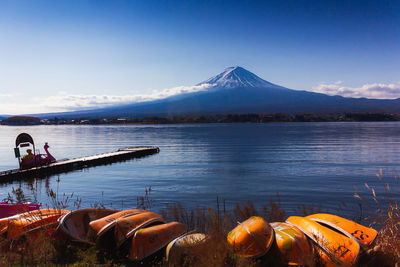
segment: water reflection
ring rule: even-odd
[[[29,191],[32,197],[43,203],[50,202],[45,192],[52,190],[64,194],[74,194],[82,198],[82,206],[89,206],[101,200],[107,205],[112,205],[116,208],[135,206],[137,196],[143,195],[145,186],[153,186],[152,196],[155,207],[161,207],[165,204],[178,201],[189,207],[215,205],[216,198],[224,199],[231,208],[235,203],[251,200],[258,205],[267,204],[270,197],[280,193],[282,203],[289,211],[295,209],[300,204],[323,204],[324,208],[337,210],[342,203],[360,209],[353,197],[355,186],[362,187],[365,182],[379,189],[379,180],[375,177],[380,168],[392,178],[393,170],[397,170],[400,157],[400,123],[299,123],[253,124],[155,125],[110,126],[46,126],[16,127],[0,126],[0,155],[3,160],[0,164],[0,170],[15,168],[17,164],[12,151],[15,137],[21,132],[28,132],[33,136],[37,144],[49,143],[56,158],[72,158],[113,151],[122,147],[142,145],[158,145],[161,150],[159,154],[144,158],[106,166],[101,166],[52,177],[42,180],[36,179],[1,185],[1,199],[13,188],[20,185]],[[36,193],[31,189],[34,184]]]

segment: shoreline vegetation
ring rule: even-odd
[[[58,116],[47,119],[42,119],[30,116],[13,116],[0,120],[0,125],[14,125],[18,126],[23,125],[92,125],[109,124],[113,125],[126,124],[174,124],[197,123],[263,123],[286,122],[356,122],[379,121],[400,121],[400,114],[384,113],[380,112],[370,113],[349,113],[327,114],[312,113],[292,114],[275,113],[271,114],[262,113],[234,114],[206,115],[195,114],[189,115],[157,116],[141,117],[142,118],[128,117],[92,118],[83,117],[69,118]]]
[[[271,198],[268,204],[258,208],[250,201],[238,204],[231,210],[227,210],[224,202],[217,199],[213,207],[188,209],[179,203],[170,204],[161,209],[159,214],[168,221],[176,221],[184,224],[188,232],[195,230],[208,236],[210,241],[193,255],[187,255],[178,262],[167,262],[165,256],[165,249],[141,261],[128,260],[120,251],[106,251],[96,246],[90,246],[57,240],[52,234],[45,231],[39,236],[33,238],[28,235],[14,240],[9,240],[0,236],[0,266],[151,266],[288,266],[282,263],[280,251],[274,244],[264,256],[252,259],[239,257],[227,241],[227,235],[236,225],[252,216],[260,216],[268,222],[284,222],[287,218],[286,212],[281,206],[279,193],[275,198]],[[384,188],[382,197],[376,194],[377,188],[365,184],[366,191],[361,192],[356,187],[355,201],[359,202],[367,212],[362,215],[354,214],[353,218],[346,218],[363,225],[373,228],[378,231],[378,236],[372,245],[361,252],[356,266],[399,266],[400,260],[400,209],[398,205],[399,193],[397,173],[394,174],[393,189],[381,171],[377,174],[379,185]],[[80,209],[83,200],[73,195],[60,195],[48,187],[46,193],[50,200],[52,208],[74,210]],[[137,197],[137,207],[126,207],[152,211],[154,203],[151,197],[151,187],[145,189],[144,196]],[[306,216],[311,214],[324,212],[321,207],[307,206],[298,206],[296,211],[298,216]],[[22,188],[13,189],[6,200],[13,202],[22,202],[27,201]],[[316,252],[307,266],[325,266]],[[92,207],[102,209],[108,208],[102,203],[96,203]]]

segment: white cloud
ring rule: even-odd
[[[43,98],[35,98],[28,103],[23,103],[17,102],[13,103],[9,102],[0,106],[0,114],[27,114],[53,112],[73,111],[77,110],[97,108],[123,104],[136,103],[161,99],[172,96],[182,94],[197,92],[206,90],[213,86],[208,84],[195,86],[183,86],[161,90],[162,91],[154,91],[150,94],[134,95],[85,95],[69,94],[65,91],[61,91],[56,95]],[[12,95],[0,95],[0,97],[12,97]]]
[[[14,97],[14,95],[12,94],[0,94],[0,98],[7,98]]]
[[[350,87],[342,85],[342,81],[339,81],[332,84],[322,83],[315,87],[313,87],[313,91],[330,95],[340,95],[345,97],[349,97],[360,98],[362,97],[374,99],[393,99],[400,98],[400,83],[394,84],[384,84],[382,83],[366,84],[360,87]]]

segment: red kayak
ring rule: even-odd
[[[14,203],[0,202],[0,218],[4,218],[12,216],[18,214],[22,213],[39,209],[41,206],[41,204],[35,204],[30,202],[22,203]]]

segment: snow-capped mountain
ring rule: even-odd
[[[262,79],[256,75],[239,66],[234,67],[230,67],[226,69],[222,72],[212,77],[207,80],[196,85],[200,86],[205,85],[209,85],[210,87],[225,88],[250,87],[256,88],[271,87],[282,88],[282,87],[271,83]]]
[[[240,113],[319,113],[367,112],[393,112],[400,113],[400,99],[392,100],[383,100],[359,98],[347,98],[339,96],[331,96],[319,93],[289,89],[266,81],[254,74],[241,67],[231,67],[197,85],[205,85],[206,90],[184,93],[158,100],[85,111],[40,115],[41,118],[58,116],[69,117],[111,117],[122,116],[135,117],[158,116],[169,116],[177,114],[217,114]]]

